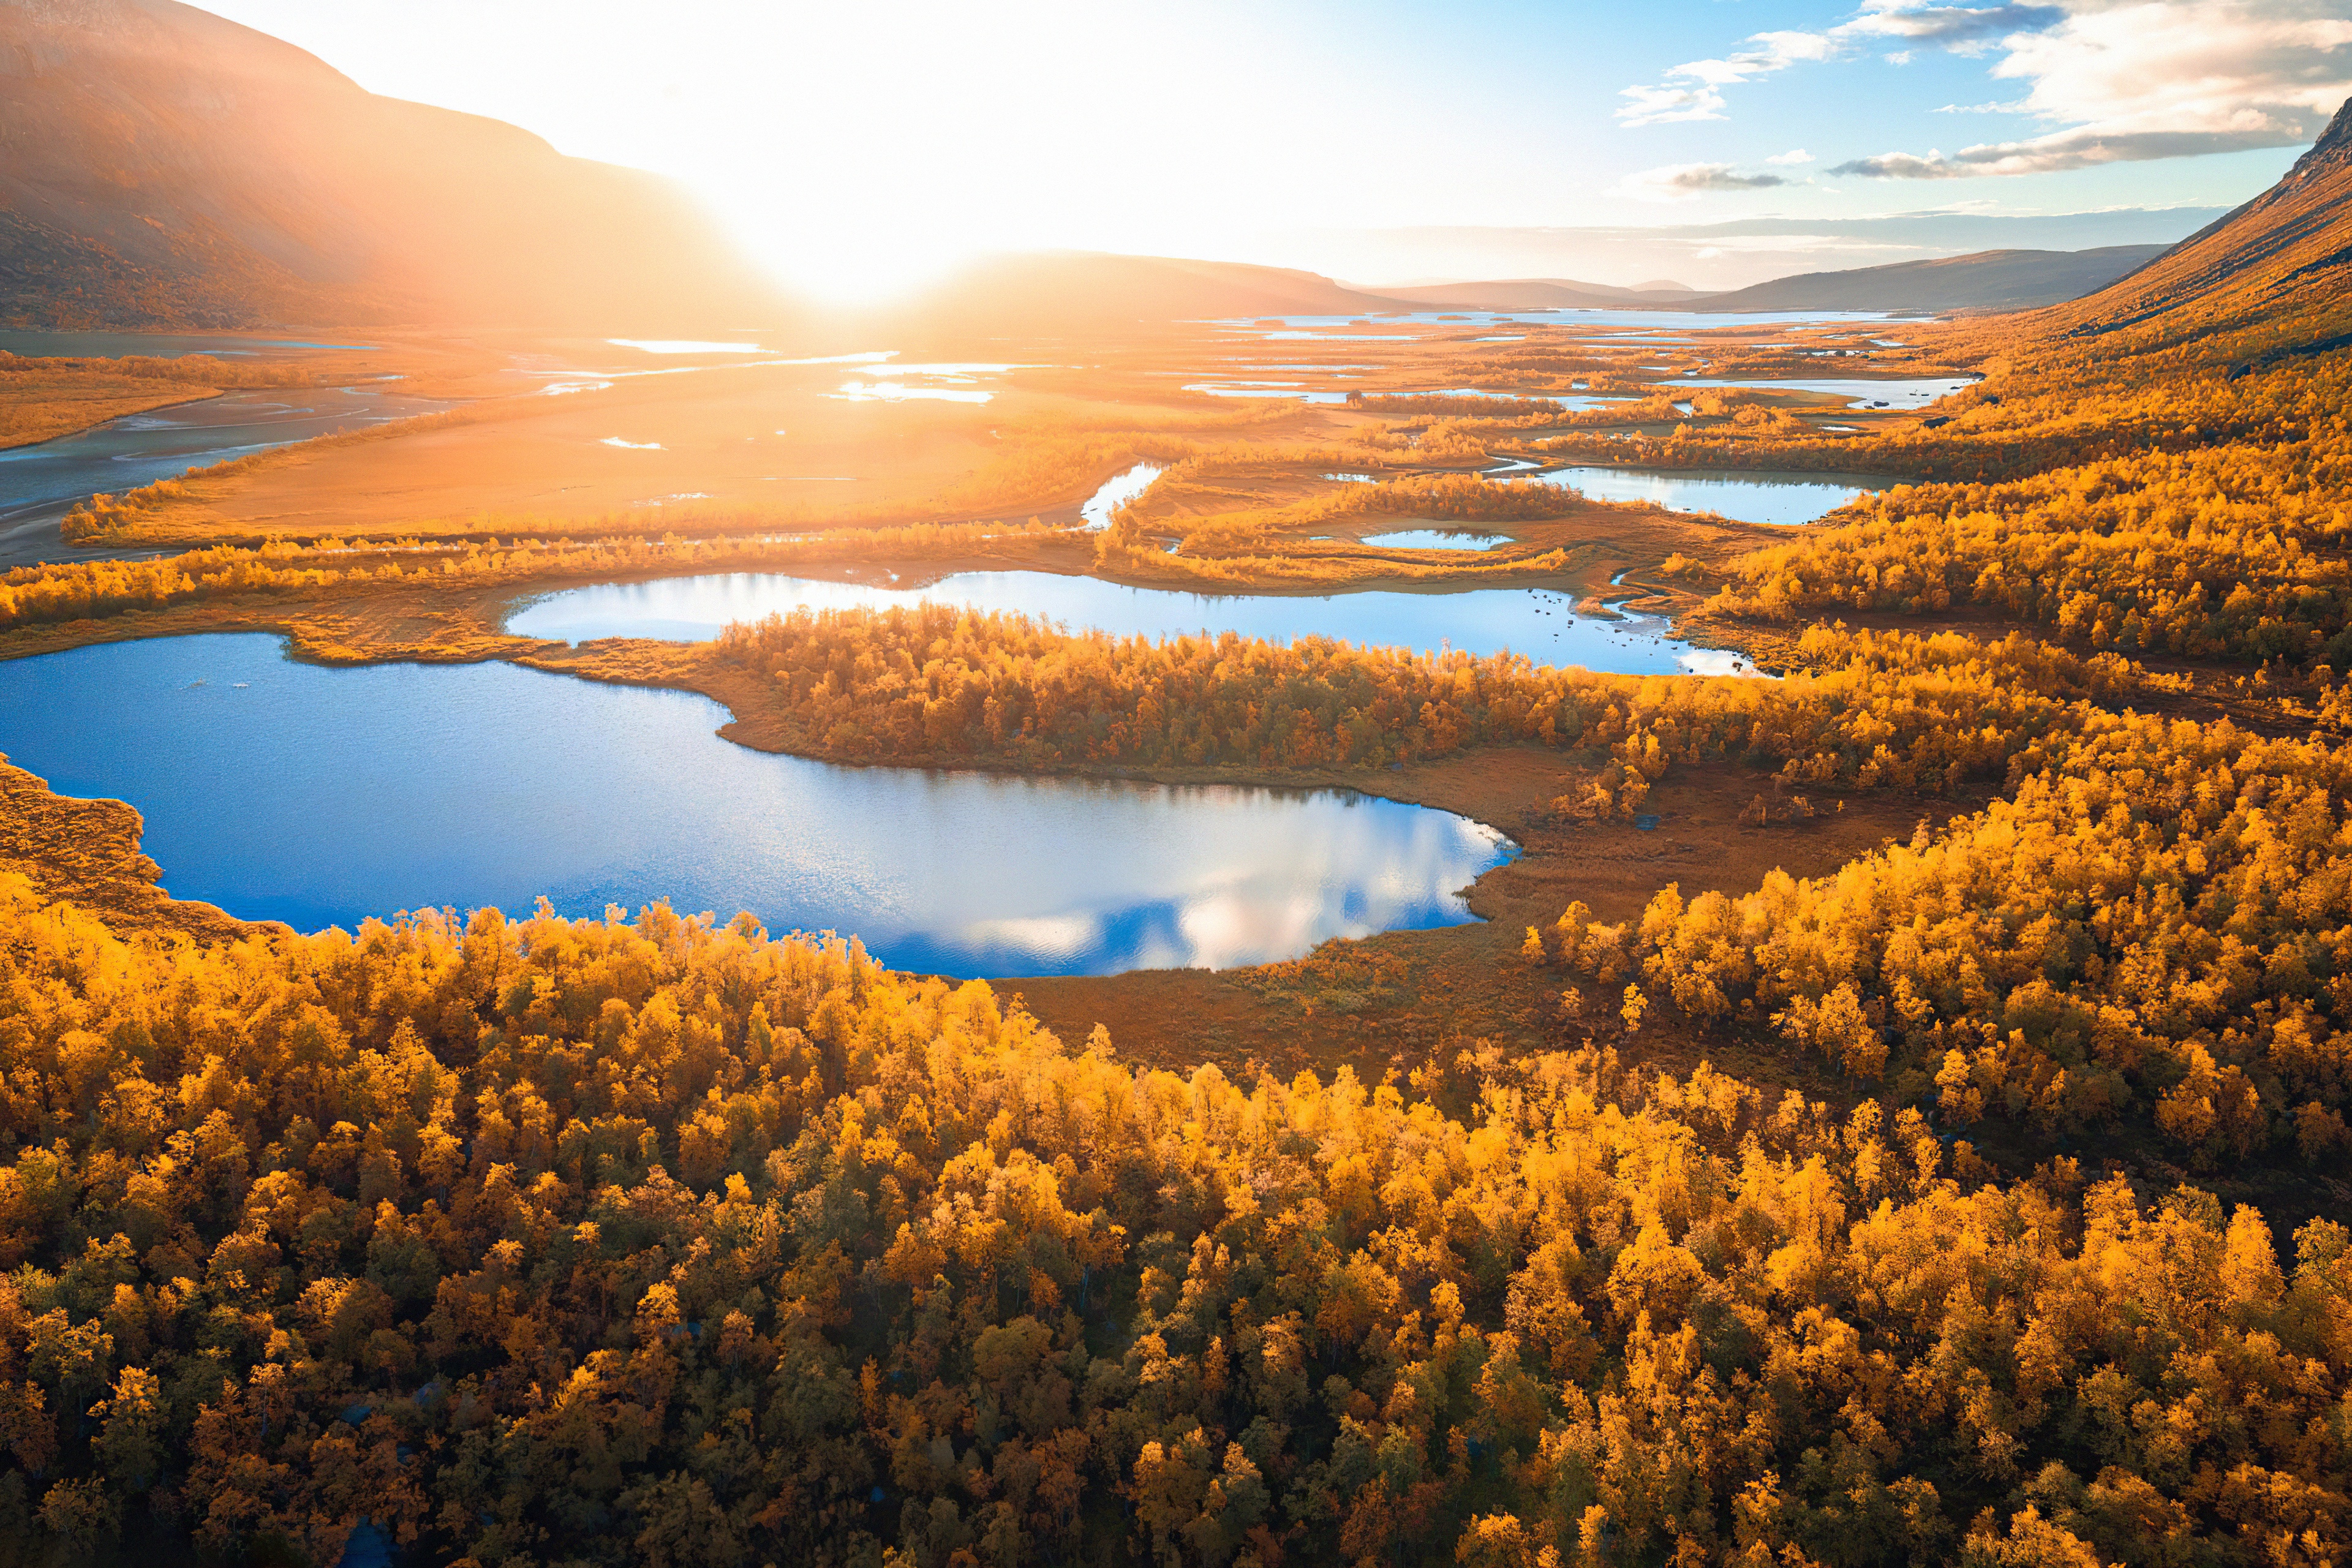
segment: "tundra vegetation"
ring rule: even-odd
[[[1825,873],[1686,896],[1678,883],[1614,921],[1579,901],[1509,934],[1499,958],[1559,998],[1548,1049],[1464,1037],[1399,1075],[1131,1066],[1106,1029],[1062,1038],[999,989],[885,972],[856,944],[652,908],[588,920],[426,911],[322,934],[97,914],[32,877],[0,883],[0,1556],[36,1564],[193,1552],[207,1562],[334,1563],[362,1523],[420,1559],[480,1564],[1373,1564],[2340,1565],[2352,1538],[2352,798],[2347,391],[2341,226],[2300,224],[2345,177],[2342,146],[2170,265],[2048,312],[1919,329],[1911,367],[1981,375],[1939,410],[1835,429],[1761,392],[1674,396],[1609,354],[1455,343],[1454,382],[1511,386],[1512,401],[1370,393],[1309,443],[1262,411],[1182,412],[1165,428],[1034,425],[956,504],[1022,513],[1143,457],[1174,464],[1170,482],[1099,529],[869,514],[780,537],[772,513],[709,514],[666,537],[562,518],[202,547],[173,557],[25,570],[0,581],[0,631],[14,652],[208,624],[284,624],[312,657],[499,657],[716,691],[782,747],[858,762],[1362,771],[1521,747],[1580,763],[1557,820],[1622,823],[1685,771],[1736,768],[1780,782],[1758,824],[1893,795],[1969,803]],[[1595,461],[1892,474],[1906,481],[1787,536],[1656,554],[1700,626],[1772,659],[1780,680],[1643,679],[1320,643],[1121,639],[939,607],[775,617],[698,647],[617,642],[564,654],[452,611],[447,637],[401,642],[369,606],[467,606],[553,582],[830,560],[935,562],[1061,549],[1107,574],[1279,586],[1561,571],[1580,526],[1633,528],[1646,514],[1462,473],[1496,447]],[[1306,533],[1378,515],[1528,524],[1494,561],[1443,563]],[[206,480],[84,507],[78,539],[174,539]],[[1273,996],[1339,973],[1390,979],[1369,943],[1252,976]],[[1819,372],[1725,342],[1717,369]],[[1668,1032],[1708,1056],[1674,1067],[1652,1048]],[[1564,413],[1575,389],[1628,401]],[[1376,482],[1307,484],[1327,465]]]

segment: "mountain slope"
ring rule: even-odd
[[[775,317],[781,304],[677,190],[650,174],[564,157],[539,138],[499,121],[371,95],[303,50],[173,0],[0,0],[0,314],[47,324],[241,324],[271,320],[656,326]]]
[[[2045,331],[2077,339],[2125,334],[2121,343],[2135,349],[2153,349],[2215,336],[2217,352],[2277,354],[2315,349],[2352,331],[2352,101],[2348,100],[2314,145],[2275,185],[2097,294],[2050,310],[2034,324]]]
[[[1685,309],[1706,295],[1664,281],[1633,289],[1558,279],[1523,279],[1418,286],[1384,289],[1385,295],[1427,309],[1454,308],[1501,310],[1524,310],[1555,309]]]
[[[1955,257],[1786,277],[1696,301],[1690,308],[1709,312],[1780,310],[2021,310],[2053,304],[2100,289],[2163,252],[2164,246],[2115,246],[2074,252],[2025,249],[1992,250]]]
[[[2161,245],[2108,247],[2074,252],[2026,249],[1993,250],[1950,258],[1789,276],[1732,291],[1706,293],[1661,283],[1632,289],[1566,279],[1510,279],[1409,287],[1382,290],[1387,296],[1426,309],[1538,310],[1553,309],[1656,309],[1708,312],[1834,310],[2023,310],[2053,304],[2096,290],[2164,252]]]

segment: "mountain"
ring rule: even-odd
[[[538,137],[499,121],[373,95],[301,49],[173,0],[0,0],[0,315],[26,324],[238,326],[267,321],[488,323],[645,330],[777,321],[784,303],[734,254],[681,191],[654,175],[563,156]]]
[[[1381,292],[1423,309],[1534,310],[1559,309],[1649,309],[1714,312],[1807,310],[2021,310],[2048,305],[2098,289],[2165,251],[2161,245],[2133,245],[2072,252],[2021,249],[1992,250],[1958,257],[1786,277],[1729,292],[1701,292],[1663,280],[1629,289],[1568,279],[1525,279],[1387,289]]]
[[[1730,292],[1711,295],[1690,308],[1709,312],[1794,310],[2024,310],[2060,302],[2100,289],[2165,251],[2161,245],[2131,245],[2073,251],[2007,249],[1866,268],[1789,276]]]
[[[911,306],[883,317],[889,329],[919,336],[1022,336],[1164,329],[1182,321],[1291,315],[1355,316],[1388,311],[1640,309],[1703,311],[1815,310],[2023,310],[2098,289],[2164,251],[2148,244],[2080,251],[1998,250],[1949,258],[1790,277],[1727,293],[1702,293],[1663,280],[1633,289],[1561,279],[1528,279],[1357,289],[1314,273],[1234,263],[1083,252],[1026,253],[991,257],[964,269]]]
[[[1106,331],[1159,331],[1185,321],[1292,315],[1353,315],[1415,308],[1402,300],[1352,290],[1315,273],[1245,264],[1088,252],[1004,254],[982,258],[887,318],[893,327],[919,335],[1030,336]]]
[[[1420,309],[1464,309],[1506,310],[1563,309],[1682,309],[1705,295],[1665,280],[1628,288],[1556,279],[1523,279],[1383,289],[1383,295],[1412,302]]]
[[[2347,101],[2315,142],[2276,184],[2097,294],[2049,312],[2039,325],[2074,338],[2091,338],[2129,331],[2131,347],[2150,348],[2218,333],[2253,347],[2261,359],[2352,345],[2352,100]]]

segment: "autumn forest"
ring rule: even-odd
[[[860,936],[677,902],[394,909],[310,931],[188,897],[137,809],[0,764],[0,1564],[738,1568],[2347,1568],[2352,1539],[2352,104],[2277,186],[2088,295],[2030,309],[1756,323],[1695,314],[1654,339],[1383,300],[1312,314],[1271,301],[1158,318],[887,319],[905,359],[808,327],[793,353],[556,333],[434,326],[419,275],[328,289],[191,226],[171,252],[211,280],[131,276],[125,251],[11,216],[8,287],[72,289],[69,326],[208,327],[342,310],[340,336],[172,354],[0,353],[0,447],[23,448],[223,396],[286,401],[401,384],[435,407],[241,447],[63,500],[0,574],[0,663],[169,638],[267,633],[306,667],[492,668],[718,705],[730,752],[880,773],[1372,799],[1475,819],[1510,841],[1453,921],[1297,942],[1278,963],[966,978],[892,968]],[[980,574],[1034,574],[1217,606],[1391,596],[1456,628],[1441,642],[1118,630],[942,588]],[[519,613],[569,592],[709,579],[853,590],[683,634],[529,636]],[[1850,488],[1790,527],[1601,489],[1616,473]],[[1513,595],[1626,647],[1623,664],[1468,642],[1471,597]],[[1911,405],[1804,390],[1834,374],[1939,389]]]

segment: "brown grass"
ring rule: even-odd
[[[1525,926],[1552,921],[1577,899],[1609,921],[1637,918],[1654,893],[1675,882],[1687,897],[1705,890],[1751,891],[1776,867],[1800,877],[1823,875],[1889,838],[1907,839],[1922,816],[1940,824],[1982,801],[1858,793],[1808,823],[1762,827],[1742,826],[1739,814],[1758,794],[1772,795],[1772,777],[1731,765],[1675,767],[1646,803],[1662,819],[1653,832],[1624,825],[1560,825],[1544,807],[1580,770],[1560,753],[1528,747],[1477,750],[1391,773],[1251,775],[1252,782],[1340,785],[1462,814],[1507,831],[1521,847],[1521,858],[1480,878],[1468,900],[1484,923],[1330,944],[1302,963],[1223,972],[1176,969],[1114,976],[1008,979],[994,983],[1066,1038],[1081,1040],[1099,1022],[1127,1056],[1172,1067],[1211,1060],[1233,1069],[1255,1062],[1286,1074],[1307,1067],[1324,1074],[1343,1064],[1371,1082],[1486,1039],[1508,1050],[1555,1048],[1592,1037],[1640,1058],[1687,1068],[1704,1054],[1730,1068],[1722,1030],[1702,1042],[1672,1008],[1653,1008],[1642,1035],[1626,1042],[1615,1016],[1618,999],[1589,993],[1580,1016],[1561,1013],[1562,971],[1530,967],[1517,956]],[[1737,1071],[1769,1081],[1811,1081],[1811,1067],[1768,1045],[1739,1053]]]
[[[206,943],[234,940],[268,928],[237,921],[211,904],[174,900],[157,884],[163,871],[138,848],[144,821],[134,808],[118,800],[80,800],[56,795],[43,778],[0,762],[0,871],[26,875],[45,901],[70,903],[98,916],[121,934],[184,935]]]

